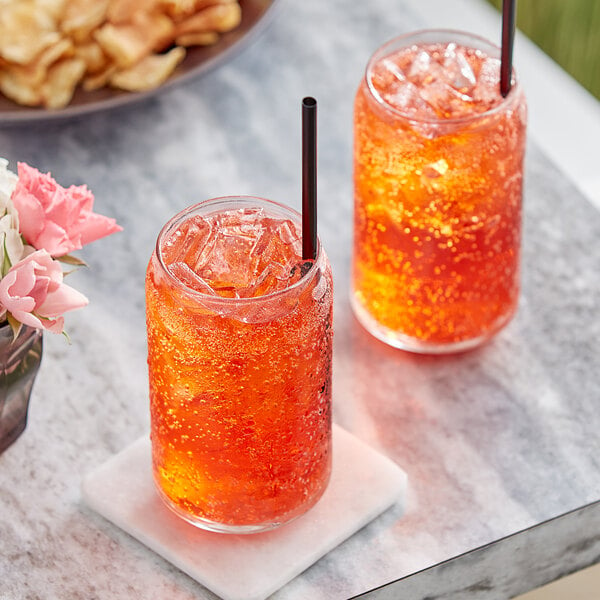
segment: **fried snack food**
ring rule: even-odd
[[[241,23],[241,8],[238,0],[0,0],[0,92],[18,104],[59,110],[69,104],[77,87],[92,90],[107,86],[131,92],[151,90],[163,84],[186,56],[186,48],[193,46],[207,46],[216,43],[224,33],[236,28]]]

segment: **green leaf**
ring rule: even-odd
[[[23,325],[22,323],[14,318],[11,313],[7,312],[7,319],[13,333],[13,342],[17,338],[20,332]]]
[[[12,265],[9,256],[6,246],[6,235],[4,232],[2,242],[4,252],[2,265],[1,266],[1,272],[2,278],[8,272]]]
[[[83,260],[71,255],[65,255],[58,257],[55,258],[63,263],[79,267],[82,266],[86,267],[88,266]]]

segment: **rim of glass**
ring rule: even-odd
[[[168,278],[172,282],[179,288],[184,290],[189,296],[200,298],[205,301],[234,305],[234,304],[267,301],[284,295],[302,286],[312,278],[316,272],[322,254],[320,241],[317,236],[317,254],[309,270],[295,283],[282,289],[263,295],[244,298],[219,296],[203,293],[188,286],[172,274],[163,260],[161,244],[167,234],[192,214],[207,206],[223,204],[222,205],[244,204],[248,207],[256,207],[262,203],[269,206],[274,206],[293,217],[296,222],[301,224],[302,216],[298,211],[282,203],[257,196],[245,195],[224,196],[203,200],[180,211],[167,221],[158,234],[155,246],[155,253],[162,270]],[[209,214],[220,211],[213,211]]]
[[[510,92],[494,107],[483,112],[455,118],[429,118],[419,117],[401,110],[384,100],[374,86],[371,79],[373,68],[377,62],[391,54],[390,48],[394,46],[398,50],[419,43],[443,43],[458,42],[455,38],[459,37],[491,49],[498,55],[493,58],[500,58],[501,48],[484,37],[466,31],[440,28],[423,29],[403,34],[391,39],[378,48],[371,56],[367,64],[364,77],[371,97],[384,109],[408,121],[431,124],[453,124],[477,121],[500,112],[513,101],[520,89],[520,84],[513,65],[511,76],[512,83]],[[438,39],[415,41],[409,41],[425,35],[437,35]],[[476,50],[483,50],[477,46],[471,45]],[[398,44],[404,41],[408,42],[403,45]]]

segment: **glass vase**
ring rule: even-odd
[[[0,325],[0,453],[7,449],[20,435],[26,427],[29,401],[35,378],[41,362],[43,342],[43,331],[34,328],[23,326],[15,340],[9,324]]]

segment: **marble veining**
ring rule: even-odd
[[[339,424],[397,462],[407,471],[410,483],[406,514],[390,509],[272,596],[276,600],[345,599],[386,586],[392,597],[424,598],[436,578],[414,573],[449,560],[453,578],[463,582],[462,598],[503,598],[537,584],[599,559],[584,547],[590,531],[600,530],[600,426],[600,318],[600,215],[532,142],[527,153],[523,288],[518,316],[492,342],[473,352],[447,357],[414,356],[382,345],[360,328],[349,309],[348,292],[352,210],[351,161],[353,96],[369,56],[385,39],[427,25],[416,16],[411,0],[358,2],[282,0],[272,23],[250,46],[218,69],[139,104],[65,121],[0,127],[0,153],[11,161],[24,160],[52,173],[63,184],[86,182],[96,194],[96,210],[117,218],[125,232],[94,243],[80,253],[91,267],[69,276],[71,284],[88,295],[92,304],[66,318],[72,344],[46,334],[44,356],[32,399],[28,429],[16,444],[0,456],[0,598],[8,600],[59,598],[67,600],[122,599],[171,600],[215,599],[209,591],[83,505],[79,489],[84,475],[148,431],[148,415],[143,278],[159,228],[173,213],[200,199],[229,194],[253,194],[300,206],[300,99],[311,94],[319,100],[319,227],[335,277],[334,418]],[[551,554],[552,538],[537,537],[532,527],[569,513],[577,517],[559,519],[564,553]],[[504,575],[499,587],[480,585],[470,565],[487,560]],[[492,544],[519,531],[511,551]],[[520,568],[524,546],[531,566],[525,575]],[[455,558],[480,547],[479,554]]]

